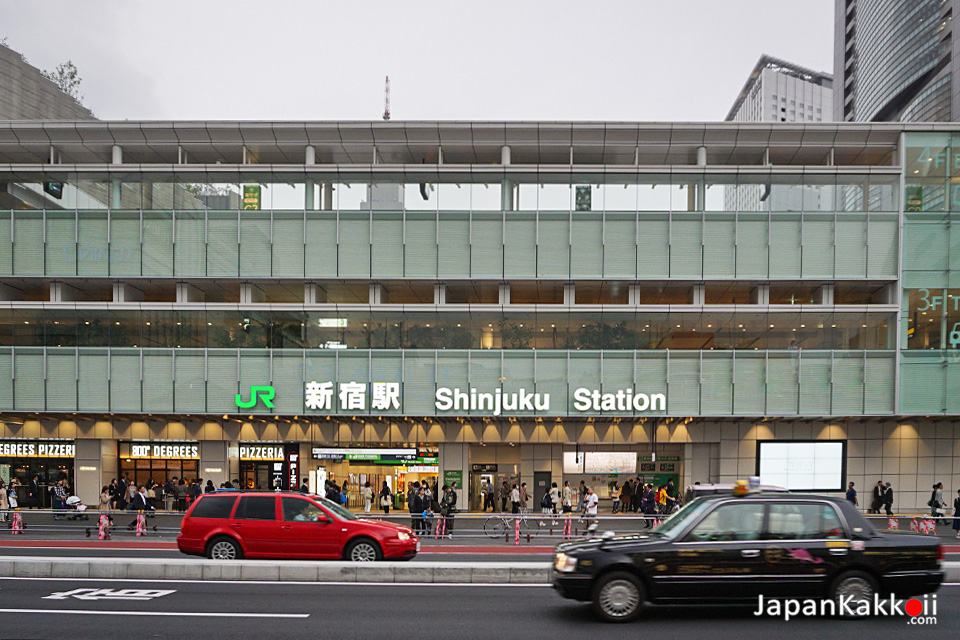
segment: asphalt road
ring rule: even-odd
[[[0,547],[0,558],[22,556],[103,558],[101,557],[127,558],[133,564],[140,558],[155,558],[186,559],[192,557],[183,554],[174,549],[158,549],[154,548],[134,549],[60,548],[23,546],[25,547]],[[523,553],[457,553],[453,552],[431,553],[429,548],[425,548],[411,562],[550,562],[551,552]],[[2,624],[0,624],[0,638],[4,637],[2,633]],[[250,560],[250,562],[261,562],[261,560]]]
[[[646,635],[650,637],[684,637],[739,640],[776,635],[781,640],[816,638],[846,640],[853,636],[874,640],[930,637],[950,632],[960,627],[960,586],[946,586],[939,591],[936,627],[909,625],[906,616],[850,621],[818,618],[778,619],[753,616],[753,608],[648,607],[640,620],[627,626],[598,623],[587,605],[562,600],[551,588],[542,586],[359,585],[353,584],[318,585],[262,583],[158,582],[90,580],[86,581],[21,579],[0,579],[0,634],[4,637],[56,639],[109,639],[228,637],[232,640],[282,638],[377,638],[382,640],[456,636],[457,640],[531,638],[598,640]],[[117,598],[146,597],[143,601],[117,600]]]

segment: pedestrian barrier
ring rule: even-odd
[[[107,540],[111,539],[110,526],[110,520],[109,516],[105,514],[101,514],[99,518],[98,532],[100,540]]]
[[[515,546],[519,546],[520,542],[520,522],[519,518],[515,520]]]
[[[23,533],[24,527],[21,515],[17,510],[13,514],[11,527],[12,529],[12,535],[22,535]]]
[[[572,516],[568,514],[565,518],[563,536],[563,540],[573,539],[572,526]]]
[[[435,539],[443,538],[446,534],[446,519],[442,517],[437,519],[435,531]]]
[[[888,524],[887,528],[890,530],[899,530],[899,523],[898,519],[894,518],[889,518],[888,520]]]
[[[147,535],[145,515],[141,512],[138,512],[136,519],[136,536],[138,537]]]

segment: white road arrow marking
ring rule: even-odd
[[[43,599],[65,600],[71,598],[87,601],[106,600],[139,601],[147,601],[174,593],[175,590],[128,589],[108,589],[80,588],[69,591],[55,592]]]

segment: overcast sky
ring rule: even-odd
[[[393,120],[563,120],[722,121],[760,54],[766,53],[818,70],[832,72],[833,0],[484,0],[466,1],[262,0],[0,0],[0,36],[36,66],[47,70],[70,58],[79,68],[86,105],[102,119],[376,119],[382,116],[384,76],[390,75]]]

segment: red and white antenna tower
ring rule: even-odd
[[[385,107],[383,115],[383,121],[390,121],[390,83],[389,76],[386,76],[385,83]]]

